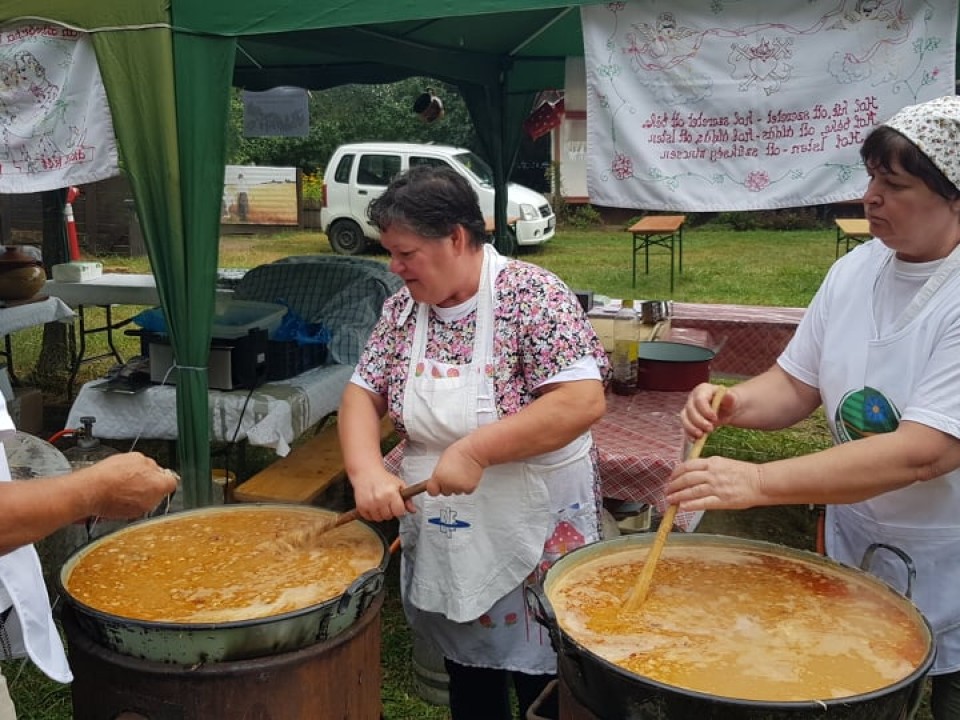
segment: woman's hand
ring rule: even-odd
[[[469,435],[451,445],[442,453],[427,484],[427,493],[432,496],[441,495],[469,494],[475,491],[481,479],[484,468],[483,464],[471,453]]]
[[[727,389],[717,412],[713,410],[712,404],[715,394],[722,388],[709,383],[700,383],[690,393],[686,403],[680,414],[680,419],[685,433],[691,440],[696,440],[705,434],[712,433],[720,426],[726,423],[733,416],[736,406],[736,400],[732,389]]]
[[[717,509],[745,509],[761,503],[763,474],[761,465],[715,456],[709,458],[688,460],[678,465],[674,470],[666,489],[666,503],[678,505],[680,511],[693,511]]]
[[[351,477],[356,506],[362,518],[371,521],[384,521],[417,511],[411,498],[404,501],[399,492],[405,485],[401,478],[388,472],[384,467],[378,472],[365,473],[362,477]]]

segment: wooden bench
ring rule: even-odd
[[[496,228],[495,218],[491,217],[484,217],[485,225],[485,231],[488,236],[494,236]],[[516,224],[520,217],[512,216],[507,218],[507,225],[512,231],[516,232]]]
[[[343,456],[339,441],[336,423],[330,423],[304,443],[292,449],[288,455],[276,461],[235,488],[232,500],[239,502],[275,502],[309,504],[335,483],[346,478]],[[388,438],[394,431],[392,422],[385,415],[380,424],[381,440]]]
[[[866,241],[872,238],[869,227],[869,221],[865,219],[860,219],[844,218],[834,220],[837,228],[836,243],[836,257],[839,258],[839,250],[841,243],[845,243],[845,252],[849,252],[851,246],[851,242],[858,244]]]

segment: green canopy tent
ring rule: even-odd
[[[562,87],[565,57],[583,54],[578,3],[543,0],[476,0],[470,3],[452,3],[447,0],[343,0],[337,3],[296,0],[103,0],[81,4],[75,0],[31,0],[28,11],[21,0],[0,0],[0,23],[45,20],[90,33],[105,86],[123,164],[130,181],[180,373],[177,387],[180,460],[187,508],[210,504],[209,427],[206,372],[213,314],[225,151],[225,134],[231,85],[260,90],[282,84],[317,89],[352,82],[385,82],[416,74],[435,77],[460,86],[494,170],[498,193],[496,216],[498,228],[506,227],[505,182],[518,147],[522,119],[530,110],[536,90]]]

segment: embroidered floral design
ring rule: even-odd
[[[632,159],[622,153],[616,153],[611,169],[615,177],[621,180],[630,178],[634,176]]]
[[[758,192],[764,189],[770,185],[770,178],[767,172],[762,170],[757,170],[750,173],[745,180],[745,185],[747,189],[754,192]]]

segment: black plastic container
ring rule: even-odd
[[[325,363],[327,355],[327,345],[323,343],[308,343],[302,344],[295,341],[281,341],[269,340],[267,347],[267,372],[266,376],[268,381],[275,381],[289,378]]]

